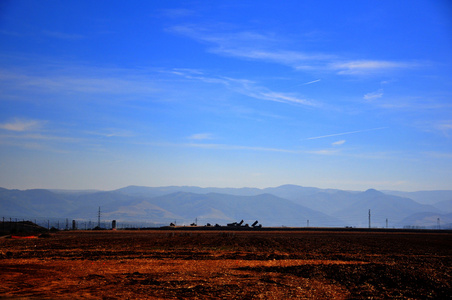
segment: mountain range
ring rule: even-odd
[[[363,192],[332,189],[323,189],[293,185],[282,186],[261,189],[255,188],[206,188],[186,186],[153,187],[131,186],[112,191],[76,190],[48,190],[44,189],[16,190],[0,188],[0,217],[8,218],[49,219],[67,218],[81,221],[97,221],[100,206],[102,220],[107,221],[116,220],[123,223],[145,222],[151,226],[167,225],[172,222],[181,225],[197,224],[204,225],[208,223],[224,225],[242,220],[246,223],[250,224],[257,220],[264,226],[313,227],[369,227],[369,220],[372,227],[389,227],[452,228],[452,191],[429,191],[415,192],[379,191],[372,189]]]

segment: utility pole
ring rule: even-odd
[[[442,229],[440,227],[440,219],[438,216],[437,221],[437,225],[438,229]]]
[[[369,208],[368,217],[369,221],[368,219],[369,226],[368,224],[370,230],[371,226],[371,211]]]
[[[309,227],[309,218],[307,221],[307,227]]]
[[[386,228],[388,228],[388,218],[386,218]]]
[[[99,205],[98,214],[98,226],[100,229],[100,224],[101,212],[100,207]]]

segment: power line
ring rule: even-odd
[[[100,206],[99,205],[98,214],[98,228],[100,228],[100,224],[101,212]]]

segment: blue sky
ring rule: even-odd
[[[1,1],[0,8],[0,186],[10,188],[114,189],[134,184],[147,186],[186,185],[229,187],[265,187],[285,184],[358,190],[371,188],[397,190],[452,189],[452,3],[446,1],[34,1]]]

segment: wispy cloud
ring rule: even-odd
[[[353,131],[332,134],[320,136],[307,138],[307,140],[311,140],[325,138],[331,137],[338,136],[346,135],[359,133],[372,131],[385,129],[388,127],[381,127],[377,128],[369,129]]]
[[[431,151],[429,152],[424,152],[423,154],[431,158],[442,159],[452,159],[452,152],[443,152],[435,151]]]
[[[179,34],[184,35],[201,42],[206,42],[212,45],[207,51],[221,55],[256,60],[260,60],[282,64],[301,69],[317,64],[320,61],[328,61],[336,57],[333,55],[318,53],[308,53],[297,51],[282,49],[280,45],[283,41],[282,39],[273,34],[266,34],[248,31],[228,32],[216,32],[201,26],[191,25],[181,25],[168,28],[169,31]]]
[[[82,35],[78,34],[68,33],[57,31],[43,31],[43,34],[50,37],[66,40],[77,40],[82,39],[85,37]]]
[[[380,89],[377,91],[365,94],[363,98],[368,101],[372,101],[376,99],[381,98],[383,95],[383,89]]]
[[[333,142],[332,145],[334,146],[338,146],[342,145],[347,141],[345,140],[338,140],[340,141]]]
[[[320,150],[307,151],[305,152],[309,154],[322,155],[333,155],[338,154],[340,150],[336,149],[324,149]]]
[[[302,70],[303,69],[316,69],[321,68],[322,62],[331,60],[332,56],[321,54],[307,54],[295,51],[277,50],[244,49],[233,49],[217,48],[210,51],[215,53],[238,57],[277,63],[290,66],[296,69]]]
[[[232,145],[222,144],[205,144],[191,143],[189,144],[182,144],[181,146],[197,148],[213,149],[220,150],[241,150],[265,152],[275,152],[290,153],[297,154],[301,152],[297,151],[288,149],[274,148],[263,147],[249,146]]]
[[[213,139],[213,134],[209,133],[196,133],[198,134],[194,134],[188,137],[188,139],[193,140],[208,140]]]
[[[274,34],[265,34],[247,31],[232,32],[216,31],[210,30],[216,26],[205,27],[194,25],[181,25],[168,28],[169,31],[186,36],[204,43],[208,43],[212,45],[208,51],[216,54],[246,59],[258,60],[285,65],[289,66],[297,70],[313,70],[331,72],[342,75],[364,75],[371,74],[383,71],[412,68],[421,65],[418,63],[392,60],[369,60],[351,59],[328,53],[308,52],[284,49],[284,40],[278,37]]]
[[[116,69],[76,66],[75,64],[67,62],[53,62],[53,63],[37,65],[33,68],[25,69],[0,69],[0,86],[6,90],[30,90],[42,92],[85,93],[96,94],[100,93],[107,94],[118,94],[125,95],[149,93],[154,93],[160,89],[150,79],[149,74],[140,70]]]
[[[61,136],[38,133],[18,132],[12,132],[9,134],[0,134],[0,145],[5,146],[15,147],[32,150],[36,150],[57,153],[67,153],[73,150],[73,145],[81,146],[79,145],[84,144],[85,140],[71,136]]]
[[[293,104],[309,106],[319,106],[319,104],[314,102],[310,100],[305,99],[297,95],[293,94],[285,93],[281,92],[273,91],[265,87],[260,86],[251,81],[247,80],[239,80],[230,78],[226,78],[228,81],[228,87],[233,90],[240,93],[253,98],[270,101],[289,104]]]
[[[134,133],[128,130],[118,129],[112,129],[110,128],[108,129],[96,131],[87,131],[84,133],[91,135],[101,136],[110,138],[111,137],[130,137],[134,136]]]
[[[322,81],[320,80],[322,79],[318,79],[316,80],[311,81],[304,83],[302,84],[304,85],[308,85]]]
[[[48,121],[43,120],[25,119],[16,118],[0,124],[0,145],[5,146],[9,146],[27,149],[45,151],[56,153],[67,153],[73,151],[74,148],[89,148],[96,147],[102,143],[98,137],[99,136],[107,137],[130,136],[132,133],[122,130],[107,129],[101,132],[100,130],[96,132],[92,131],[75,131],[61,127],[61,124],[50,124],[54,126],[47,125]],[[94,138],[92,135],[96,135]]]
[[[296,94],[273,91],[265,87],[259,85],[253,81],[246,79],[240,79],[218,76],[210,76],[202,74],[196,74],[192,72],[186,72],[180,70],[171,73],[182,76],[189,79],[198,80],[207,83],[221,84],[233,91],[256,99],[264,100],[282,103],[291,104],[310,106],[319,106],[320,104],[313,101],[305,99]]]
[[[452,109],[452,103],[446,101],[440,100],[436,100],[433,98],[427,98],[420,96],[399,96],[396,98],[387,98],[383,101],[375,102],[377,106],[386,109],[397,110],[395,109],[408,111],[409,110],[415,111],[436,110],[446,111]]]
[[[449,137],[451,136],[452,130],[452,120],[441,120],[443,121],[438,121],[434,122],[433,127],[434,130],[441,132],[444,136]]]
[[[180,8],[176,8],[178,9],[166,9],[162,10],[162,14],[166,17],[174,18],[178,18],[196,15],[197,13],[196,11],[188,9]]]
[[[446,131],[452,130],[452,121],[450,120],[446,121],[442,121],[437,124],[437,128],[440,130],[448,130]]]
[[[69,143],[67,142],[74,143],[79,142],[82,140],[80,138],[61,136],[50,135],[35,133],[37,134],[31,134],[9,135],[1,135],[0,138],[5,139],[15,140],[42,141],[53,141],[62,142]]]
[[[452,120],[449,120],[445,119],[443,120],[426,120],[414,122],[414,126],[420,131],[442,136],[446,138],[451,138],[452,136]],[[446,113],[449,110],[445,110]]]
[[[300,154],[304,152],[296,150],[280,148],[263,147],[255,146],[234,145],[228,144],[199,143],[194,142],[192,143],[171,143],[163,142],[161,143],[143,143],[143,145],[148,145],[162,147],[182,147],[195,148],[215,150],[220,150],[243,151],[247,151],[270,152],[276,152],[294,154]]]
[[[417,63],[413,63],[396,61],[369,60],[354,60],[356,61],[335,62],[330,65],[331,69],[337,70],[338,74],[351,75],[367,74],[372,73],[383,71],[399,69],[412,68],[419,65]]]
[[[11,131],[21,132],[32,131],[40,129],[46,122],[41,120],[23,119],[22,119],[17,118],[10,121],[5,122],[0,124],[0,129],[3,129]]]
[[[260,91],[257,89],[254,91],[250,91],[250,95],[251,95],[256,98],[266,100],[283,103],[296,104],[306,105],[311,106],[315,106],[312,102],[302,98],[295,96],[290,95],[285,93],[269,91]]]

